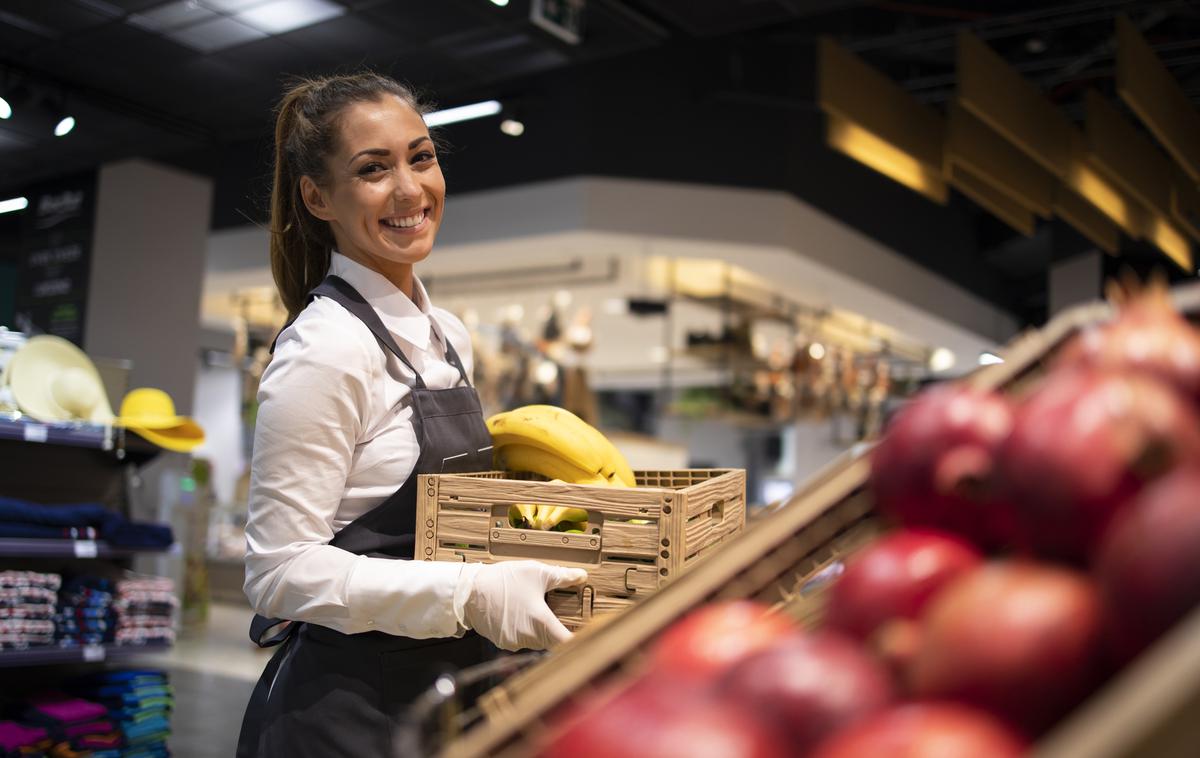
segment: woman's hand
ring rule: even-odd
[[[463,625],[476,631],[503,649],[513,651],[523,649],[542,650],[570,638],[571,634],[547,606],[544,596],[547,591],[579,584],[586,580],[588,573],[584,569],[560,567],[531,560],[523,560],[488,564],[464,564],[459,587],[455,594],[455,611]]]

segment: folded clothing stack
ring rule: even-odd
[[[48,732],[45,728],[31,726],[12,721],[0,721],[0,755],[4,758],[39,758],[46,755],[52,744]]]
[[[172,528],[164,524],[133,522],[97,503],[45,505],[8,497],[0,497],[0,537],[89,539],[102,538],[114,546],[134,548],[165,548],[173,544]]]
[[[99,577],[83,576],[68,580],[63,586],[59,594],[58,608],[55,617],[56,628],[54,632],[57,644],[62,647],[75,647],[84,645],[105,644],[113,641],[117,625],[117,615],[114,605],[113,582]]]
[[[55,606],[62,579],[59,574],[9,570],[0,572],[0,650],[11,649],[23,649],[28,647],[53,644],[55,637]]]
[[[59,693],[47,693],[32,697],[22,719],[26,726],[44,728],[53,744],[47,752],[51,756],[72,756],[79,753],[94,758],[120,758],[123,739],[116,722],[111,719],[107,708],[99,703]]]
[[[117,590],[115,603],[117,626],[115,639],[118,644],[145,644],[151,642],[165,642],[173,644],[175,639],[174,618],[179,599],[175,598],[173,581],[167,577],[138,577],[120,580],[117,584]]]
[[[169,755],[166,743],[170,733],[170,716],[173,709],[173,692],[164,671],[148,669],[143,670],[108,671],[77,679],[70,689],[78,694],[105,706],[110,720],[117,724],[124,738],[124,746],[120,754],[122,758],[163,758]],[[100,753],[95,753],[93,758],[107,758]]]

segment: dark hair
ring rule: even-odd
[[[345,108],[356,103],[376,101],[387,95],[397,96],[422,115],[429,110],[419,102],[412,90],[389,77],[371,72],[293,80],[279,103],[276,113],[274,169],[270,208],[270,258],[272,274],[283,304],[292,318],[304,308],[306,294],[327,275],[334,240],[328,223],[311,215],[300,196],[300,178],[307,175],[319,184],[326,180],[326,159],[336,150],[338,119]]]

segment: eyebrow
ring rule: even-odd
[[[370,148],[359,151],[352,156],[348,163],[351,163],[359,157],[364,155],[381,156],[385,157],[391,155],[390,151],[384,148]],[[407,146],[410,151],[425,141],[431,141],[428,136],[421,136],[411,141]]]

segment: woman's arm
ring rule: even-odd
[[[280,338],[275,355],[260,384],[252,468],[247,539],[245,592],[256,611],[268,616],[316,623],[347,633],[375,630],[417,638],[452,636],[461,629],[453,598],[463,570],[462,564],[366,558],[328,545],[353,458],[382,368],[378,347],[370,333],[336,304],[319,299]]]

